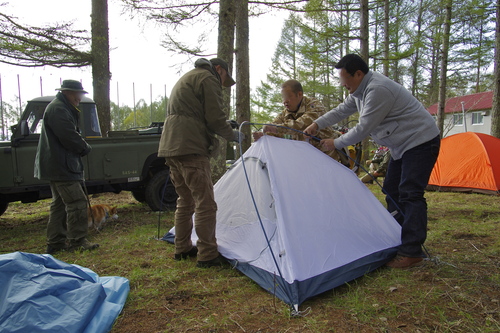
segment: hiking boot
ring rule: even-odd
[[[220,267],[223,267],[228,265],[229,264],[227,260],[221,255],[219,253],[219,256],[211,260],[205,261],[198,261],[197,263],[197,267],[200,268]]]
[[[80,251],[93,250],[99,247],[99,244],[93,243],[91,243],[87,240],[85,238],[82,242],[74,243],[73,243],[68,247],[67,251],[73,252],[76,251]]]
[[[198,250],[196,246],[193,246],[189,251],[174,255],[174,260],[179,261],[194,257],[196,257],[198,252]]]
[[[424,263],[422,257],[406,257],[398,255],[392,260],[386,264],[387,267],[401,269],[413,267],[418,266]]]
[[[46,253],[52,255],[65,250],[67,249],[67,246],[64,244],[65,245],[53,244],[52,245],[48,244],[47,246]]]

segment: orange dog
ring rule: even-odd
[[[104,224],[109,218],[116,219],[118,218],[117,211],[117,207],[111,207],[108,205],[104,205],[99,204],[91,206],[88,212],[88,227],[90,228],[92,227],[97,230],[101,230]]]

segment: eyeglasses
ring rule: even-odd
[[[341,84],[344,84],[349,79],[354,77],[354,75],[352,75],[345,71],[342,71],[342,68],[339,72],[339,80]]]

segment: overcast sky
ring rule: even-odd
[[[178,64],[187,62],[188,57],[174,54],[161,47],[161,28],[152,23],[145,23],[138,19],[132,19],[127,15],[122,13],[122,8],[119,0],[108,0],[109,11],[110,61],[112,75],[111,88],[111,100],[116,103],[119,97],[120,105],[133,105],[133,84],[135,88],[135,100],[144,99],[149,103],[151,85],[153,101],[164,94],[168,95],[179,76],[193,67],[189,62],[180,68]],[[92,98],[91,67],[81,69],[55,68],[50,67],[36,68],[26,68],[0,64],[0,70],[3,101],[15,105],[18,92],[18,74],[20,81],[22,103],[39,96],[55,94],[54,89],[60,86],[60,79],[80,79]],[[1,8],[4,13],[17,17],[19,22],[31,25],[49,24],[55,22],[75,22],[75,28],[90,30],[91,1],[45,0],[10,0],[9,4]],[[268,72],[284,20],[289,15],[282,12],[250,19],[250,77],[252,90],[258,86]],[[185,29],[183,39],[197,38],[197,33],[190,35]],[[217,38],[217,29],[213,29],[211,36],[215,42]],[[216,53],[216,42],[206,51]],[[119,88],[117,94],[117,83]]]

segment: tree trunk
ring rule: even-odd
[[[491,135],[500,138],[500,0],[496,0],[496,30],[495,39],[496,37],[495,46],[495,55],[494,78],[495,76],[494,92],[492,109],[491,130]]]
[[[239,124],[245,121],[250,121],[250,97],[249,64],[249,32],[248,9],[248,0],[236,0],[236,80],[237,84],[236,89],[236,119]],[[242,144],[244,153],[249,148],[251,140],[251,130],[250,126],[245,126],[243,130],[246,137]]]
[[[441,56],[440,76],[439,85],[438,108],[438,127],[442,137],[444,133],[444,126],[446,95],[447,71],[448,58],[449,44],[452,13],[452,0],[447,0],[445,4],[446,17],[444,23],[443,40]]]
[[[92,0],[91,28],[92,42],[91,48],[92,64],[93,90],[94,99],[96,103],[102,136],[106,136],[111,127],[110,106],[110,80],[111,76],[109,64],[109,43],[108,20],[108,7],[107,0]]]
[[[417,22],[417,37],[416,35],[417,46],[415,51],[414,58],[412,65],[412,80],[411,89],[412,95],[418,98],[417,93],[418,78],[420,58],[420,52],[422,36],[422,26],[423,4],[423,0],[420,0],[418,15]]]
[[[372,66],[372,70],[380,72],[379,68],[378,70],[379,62],[381,56],[379,53],[379,47],[380,49],[379,40],[379,29],[380,25],[378,23],[380,19],[380,5],[379,7],[380,0],[377,0],[373,3],[375,3],[375,7],[373,17],[374,15],[373,21],[375,22],[374,26],[373,39],[373,45],[372,54],[375,55],[373,59]]]
[[[360,0],[360,39],[361,57],[365,60],[368,65],[369,63],[369,17],[368,0]],[[369,154],[369,137],[365,137],[362,142],[362,156],[361,161],[364,161]],[[359,171],[359,167],[357,170]]]
[[[384,38],[383,61],[383,74],[388,77],[389,77],[389,52],[390,42],[389,33],[390,35],[389,29],[389,25],[390,9],[389,0],[384,0],[384,20],[383,18],[384,25],[383,23],[384,29]]]
[[[475,92],[475,93],[479,93],[481,89],[480,90],[481,78],[482,58],[480,55],[477,59],[477,66]],[[483,38],[484,32],[482,22],[481,24],[479,34],[479,39],[478,44],[479,52],[481,55],[483,48]]]
[[[234,36],[235,30],[235,0],[221,0],[219,8],[218,44],[217,56],[227,62],[230,74],[234,73],[233,72]],[[214,183],[226,172],[226,154],[228,149],[233,149],[233,144],[220,137],[219,138],[219,145],[211,160],[212,176]],[[231,111],[231,88],[223,88],[223,108],[228,118],[232,118]]]
[[[234,0],[220,0],[219,18],[218,35],[218,43],[217,56],[227,62],[228,64],[230,75],[233,71],[234,37],[235,29],[235,8]],[[230,108],[231,88],[223,88],[223,94],[224,106],[226,114],[230,117]]]
[[[369,19],[368,0],[360,0],[360,47],[361,57],[369,64]]]
[[[445,13],[444,15],[440,9],[439,16],[435,21],[432,28],[431,48],[430,53],[431,62],[429,65],[430,70],[429,87],[427,90],[427,97],[428,95],[427,105],[431,105],[438,102],[439,88],[439,68],[440,54],[442,46],[442,28],[442,22],[445,18],[444,19]]]
[[[396,12],[396,17],[397,19],[395,20],[393,37],[394,39],[394,54],[395,56],[393,62],[393,70],[392,79],[397,82],[400,83],[399,63],[399,59],[400,35],[400,18],[399,20],[401,13],[401,2],[396,2],[397,9]]]

